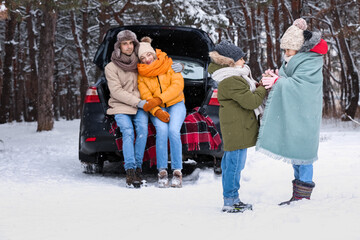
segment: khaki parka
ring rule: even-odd
[[[218,98],[220,105],[219,113],[220,125],[223,141],[225,151],[231,151],[248,148],[254,146],[256,143],[259,128],[259,124],[254,112],[254,110],[261,105],[266,94],[266,90],[263,86],[259,86],[254,92],[251,92],[249,85],[245,79],[240,76],[232,76],[234,77],[229,77],[221,81],[218,85]],[[227,66],[223,66],[213,62],[209,65],[208,72],[212,73],[223,67],[229,67]]]

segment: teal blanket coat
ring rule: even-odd
[[[323,59],[323,55],[313,52],[306,52],[304,53],[298,53],[292,57],[287,66],[283,63],[279,73],[280,77],[274,85],[269,94],[259,132],[256,149],[276,159],[281,159],[287,162],[298,165],[312,164],[318,157],[319,135],[322,116],[322,91],[323,77],[322,73]]]

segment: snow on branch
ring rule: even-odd
[[[0,20],[4,20],[8,19],[8,9],[6,7],[4,2],[2,2],[0,6]]]

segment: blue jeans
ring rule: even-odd
[[[143,109],[138,109],[136,115],[122,114],[116,114],[115,117],[116,122],[122,134],[122,138],[123,144],[122,146],[125,165],[124,166],[125,170],[130,169],[141,168],[148,134],[148,113],[142,110]],[[134,144],[134,126],[135,125],[136,136],[135,147]]]
[[[240,149],[233,151],[225,151],[221,162],[222,174],[223,195],[224,201],[224,206],[231,206],[236,203],[240,202],[238,190],[240,189],[240,185],[241,171],[244,169],[247,155],[247,149]]]
[[[293,163],[294,175],[295,179],[299,180],[306,183],[313,183],[313,164],[305,165],[294,165]]]
[[[168,140],[169,138],[170,146],[171,167],[173,170],[178,169],[182,169],[182,145],[180,133],[180,130],[186,116],[186,109],[185,105],[183,101],[182,101],[169,107],[163,108],[162,109],[170,114],[170,120],[168,123],[164,123],[156,117],[150,114],[150,118],[156,130],[156,151],[157,165],[157,169],[161,170],[163,169],[167,169],[168,165]]]

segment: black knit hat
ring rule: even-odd
[[[240,59],[244,57],[245,57],[246,54],[242,51],[242,49],[236,46],[229,41],[227,40],[222,40],[219,44],[215,45],[215,46],[214,50],[218,52],[220,55],[233,59],[235,63],[236,62]]]

